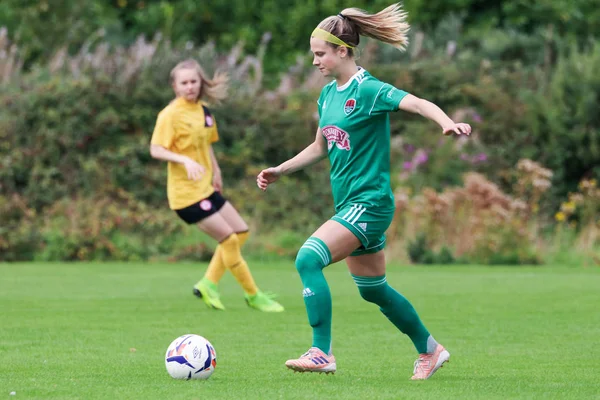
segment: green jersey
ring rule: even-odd
[[[389,112],[398,110],[399,102],[408,94],[371,76],[366,70],[359,68],[358,72],[343,86],[338,87],[335,80],[324,87],[317,103],[320,119],[319,126],[328,146],[328,156],[331,164],[330,177],[336,212],[351,203],[382,209],[394,209],[394,203],[390,180],[390,133]]]

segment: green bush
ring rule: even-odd
[[[213,254],[207,244],[201,241],[191,244],[184,244],[185,226],[171,210],[156,209],[136,200],[126,193],[120,191],[114,194],[84,198],[64,198],[48,208],[38,222],[40,239],[34,259],[43,261],[56,260],[72,261],[79,260],[123,260],[132,261],[145,260],[153,258],[176,259],[180,257],[205,260]]]
[[[129,236],[134,227],[103,227],[90,241],[83,226],[76,225],[72,234],[59,235],[73,223],[56,209],[65,212],[72,201],[82,221],[91,223],[84,214],[98,208],[99,218],[114,218],[114,212],[106,200],[117,197],[116,204],[137,210],[148,218],[155,211],[163,223],[155,229],[173,229],[177,238],[185,233],[167,221],[174,217],[166,205],[166,164],[152,159],[147,150],[157,113],[173,98],[167,77],[175,62],[187,56],[199,57],[211,72],[225,57],[210,47],[185,50],[160,41],[150,43],[141,41],[135,47],[104,52],[100,46],[96,51],[65,59],[62,66],[41,66],[0,88],[0,193],[6,212],[0,231],[1,259],[10,260],[38,257],[45,259],[117,258],[151,258],[164,254],[201,259],[210,252],[193,243],[181,244],[155,238],[150,228]],[[497,182],[505,181],[506,173],[522,156],[545,161],[558,178],[553,199],[561,199],[582,176],[598,174],[598,78],[594,71],[599,67],[597,46],[560,56],[556,68],[547,72],[509,61],[487,60],[468,52],[453,59],[437,55],[395,65],[369,65],[369,70],[381,79],[438,104],[455,118],[472,123],[476,131],[469,141],[442,136],[439,127],[424,118],[401,112],[392,115],[392,168],[394,185],[411,187],[417,193],[425,186],[440,190],[459,182],[464,171],[479,170]],[[289,231],[304,238],[333,214],[326,161],[283,179],[265,193],[256,188],[255,177],[262,168],[275,165],[295,155],[314,140],[317,89],[305,82],[305,87],[280,94],[266,93],[247,83],[250,78],[239,62],[229,67],[234,78],[232,97],[223,105],[213,107],[221,139],[215,146],[224,176],[225,194],[260,234]],[[407,178],[403,177],[406,165],[419,150],[429,157]],[[44,215],[44,230],[38,232],[34,215]],[[275,247],[291,251],[292,245],[275,243]],[[488,162],[472,161],[483,153]],[[518,260],[531,260],[525,251]],[[441,258],[451,259],[449,250]]]
[[[2,217],[2,222],[0,225],[0,261],[20,261],[31,260],[39,249],[40,235],[36,223],[37,214],[34,209],[28,207],[22,196],[15,194],[10,197],[0,195],[0,214]]]
[[[452,264],[455,262],[455,258],[452,252],[448,247],[444,246],[438,251],[433,250],[424,233],[420,233],[412,240],[408,241],[407,250],[408,255],[411,262],[417,264]]]
[[[584,49],[570,48],[562,53],[548,82],[540,85],[539,89],[527,98],[531,112],[527,117],[527,123],[531,131],[531,142],[536,149],[535,158],[554,171],[556,183],[554,189],[555,198],[564,197],[567,193],[576,191],[578,182],[584,177],[600,177],[600,104],[600,77],[598,73],[600,66],[600,45],[595,43]]]

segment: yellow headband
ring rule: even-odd
[[[320,28],[315,28],[311,35],[311,37],[315,37],[316,38],[321,39],[330,43],[342,46],[344,46],[350,49],[354,49],[355,47],[349,45],[334,35]]]

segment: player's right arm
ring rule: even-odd
[[[279,179],[279,177],[285,174],[290,174],[297,171],[314,164],[327,156],[327,146],[322,134],[320,127],[316,134],[315,141],[294,157],[286,161],[278,166],[265,169],[260,172],[257,177],[257,184],[260,189],[266,190],[268,185]]]
[[[471,126],[466,123],[456,123],[439,107],[430,101],[408,94],[401,99],[399,104],[398,109],[421,115],[438,124],[442,129],[444,135],[456,134],[459,135],[463,134],[470,135],[471,131]]]
[[[173,121],[173,115],[171,110],[166,109],[159,113],[154,131],[152,136],[150,148],[150,153],[153,158],[165,161],[181,164],[186,168],[188,179],[193,180],[200,180],[204,172],[204,167],[192,159],[188,157],[169,150],[173,144],[176,134]]]
[[[204,174],[205,168],[189,157],[171,151],[160,145],[154,144],[150,144],[150,153],[153,158],[165,161],[181,164],[186,168],[188,179],[193,180],[200,180]]]

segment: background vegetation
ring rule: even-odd
[[[225,194],[247,217],[257,235],[248,245],[254,253],[292,255],[308,234],[332,214],[326,163],[286,178],[265,195],[255,188],[254,177],[262,167],[279,163],[297,153],[312,140],[317,125],[315,101],[324,81],[310,66],[307,39],[313,27],[325,16],[338,13],[348,3],[340,1],[120,1],[101,2],[4,0],[0,8],[0,76],[0,260],[90,260],[203,259],[210,256],[212,243],[176,220],[166,206],[165,165],[149,158],[148,145],[156,115],[173,96],[167,81],[169,69],[184,57],[196,57],[210,71],[226,69],[233,78],[232,96],[225,104],[214,109],[222,139],[216,147],[225,177]],[[392,116],[393,174],[398,206],[397,218],[390,230],[390,255],[398,260],[425,263],[471,262],[513,264],[559,261],[567,249],[572,263],[599,263],[600,229],[600,112],[600,46],[594,33],[599,31],[600,7],[592,0],[566,2],[540,1],[483,2],[472,0],[437,2],[405,1],[413,27],[409,52],[403,53],[369,40],[362,41],[360,63],[381,79],[439,104],[454,118],[471,123],[475,131],[471,139],[443,138],[434,123],[401,112]],[[376,12],[390,2],[356,0],[351,4]]]

